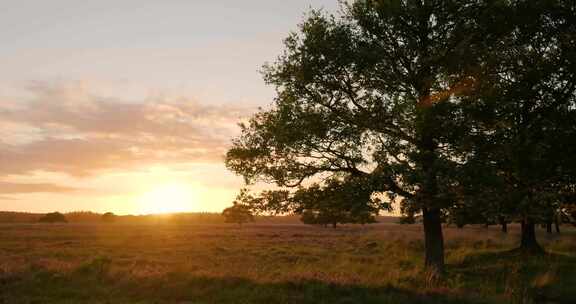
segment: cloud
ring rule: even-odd
[[[0,193],[5,194],[17,194],[40,193],[60,193],[77,191],[78,189],[46,183],[18,183],[4,182],[0,182]],[[0,196],[0,199],[11,199],[13,198]]]
[[[0,102],[0,125],[10,126],[9,131],[4,131],[0,140],[0,175],[27,174],[36,171],[58,172],[78,176],[89,175],[101,170],[119,170],[157,164],[191,163],[198,162],[221,162],[231,139],[238,132],[237,121],[252,112],[253,108],[230,105],[207,105],[185,98],[151,97],[143,101],[128,101],[91,95],[86,88],[80,85],[51,85],[44,83],[36,83],[29,87],[30,99],[14,102]]]
[[[7,201],[18,200],[18,199],[10,197],[2,196],[0,196],[0,201]]]

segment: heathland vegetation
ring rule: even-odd
[[[228,169],[243,177],[246,183],[234,203],[221,214],[190,214],[122,216],[82,213],[39,215],[0,214],[14,222],[20,215],[34,222],[69,222],[65,224],[2,225],[0,231],[0,303],[88,302],[109,303],[574,303],[576,298],[576,232],[572,226],[576,213],[576,1],[403,0],[343,0],[341,12],[334,15],[312,10],[294,33],[289,34],[279,59],[263,67],[265,81],[276,88],[277,96],[272,105],[262,109],[241,125],[241,134],[234,139],[224,161]],[[264,225],[261,220],[274,215],[295,215],[308,224],[335,227],[331,229],[301,225]],[[394,210],[402,215],[397,224],[374,224],[384,212]],[[201,224],[229,222],[248,225],[187,225],[191,222]],[[86,218],[95,224],[77,225]]]
[[[512,224],[507,235],[495,227],[485,228],[481,224],[460,229],[445,226],[446,274],[442,280],[431,280],[424,270],[422,229],[420,225],[375,224],[364,227],[343,226],[335,229],[304,225],[261,224],[257,222],[240,227],[235,224],[200,225],[151,223],[145,224],[99,223],[87,224],[0,224],[0,303],[294,303],[329,303],[333,304],[362,303],[573,303],[576,293],[573,287],[576,283],[576,231],[566,226],[561,235],[548,235],[537,229],[540,241],[550,254],[537,257],[528,257],[509,251],[517,246],[520,225]]]

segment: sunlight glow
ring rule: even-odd
[[[193,210],[198,199],[198,196],[194,187],[188,184],[178,183],[169,184],[161,185],[141,195],[137,200],[141,214],[161,214],[183,212],[189,212]]]

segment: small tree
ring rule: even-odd
[[[251,210],[249,206],[241,204],[235,201],[232,206],[227,208],[223,210],[222,214],[225,218],[225,223],[236,223],[240,225],[250,222],[254,222],[254,217]]]
[[[102,222],[109,223],[115,222],[117,217],[114,213],[110,212],[105,212],[101,217]]]
[[[51,212],[53,213],[48,213],[41,217],[38,221],[42,223],[66,223],[68,222],[66,218],[62,213],[56,212]]]

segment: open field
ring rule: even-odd
[[[503,235],[495,228],[469,227],[462,229],[446,228],[448,275],[440,282],[430,282],[422,271],[423,254],[420,225],[379,224],[366,227],[343,227],[335,230],[301,225],[252,224],[239,229],[236,225],[186,225],[70,224],[64,225],[0,224],[0,303],[576,303],[576,231],[565,228],[561,236],[540,234],[539,238],[550,254],[545,257],[527,259],[505,252],[515,246],[518,236],[515,226],[509,235]]]

